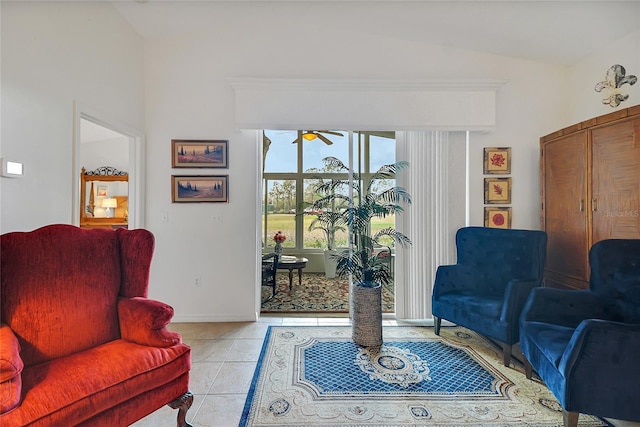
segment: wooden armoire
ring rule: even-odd
[[[541,170],[541,226],[548,234],[547,255],[545,273],[545,286],[566,288],[585,289],[589,287],[589,270],[588,255],[590,247],[600,240],[612,238],[640,238],[640,105],[584,121],[540,138]]]

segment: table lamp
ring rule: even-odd
[[[114,198],[107,198],[102,200],[102,207],[105,208],[106,212],[106,217],[109,218],[113,218],[114,213],[113,209],[117,207],[117,200]]]

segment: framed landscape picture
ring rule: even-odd
[[[508,178],[484,178],[484,204],[511,204],[511,177]]]
[[[484,174],[511,174],[511,147],[484,147]]]
[[[177,203],[228,202],[228,175],[214,176],[194,175],[180,176],[172,175],[172,202]]]
[[[228,141],[224,140],[172,140],[172,168],[228,168]]]
[[[496,228],[503,228],[507,229],[511,228],[512,212],[512,207],[484,207],[484,223],[485,227]]]

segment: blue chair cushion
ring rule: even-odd
[[[490,295],[480,295],[476,292],[470,291],[458,291],[445,294],[440,297],[439,303],[453,307],[459,307],[473,316],[480,316],[494,319],[499,318],[504,300],[503,295],[496,296]]]
[[[526,334],[530,339],[530,343],[536,346],[541,353],[557,368],[561,358],[576,328],[567,327],[540,322],[526,322]]]

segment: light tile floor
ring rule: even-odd
[[[183,341],[192,348],[192,368],[190,378],[190,388],[194,396],[194,402],[187,414],[187,421],[197,427],[213,426],[217,427],[238,426],[250,385],[262,347],[265,335],[269,325],[350,325],[350,320],[345,317],[278,317],[264,316],[257,322],[211,323],[172,323],[168,329],[182,333]],[[175,426],[177,411],[165,406],[134,424],[135,427],[152,427]],[[397,324],[392,320],[383,320],[385,325]]]
[[[195,427],[238,427],[247,395],[260,353],[265,335],[269,325],[309,325],[313,326],[334,325],[350,325],[350,319],[343,317],[278,317],[264,316],[257,322],[215,323],[172,323],[169,328],[182,334],[184,342],[192,347],[192,368],[190,378],[190,388],[194,396],[193,404],[187,415],[187,421]],[[133,427],[160,427],[176,425],[177,411],[166,406],[135,423]],[[618,422],[612,421],[616,427],[640,427],[640,423]],[[406,323],[388,319],[383,321],[383,326],[391,326]]]

